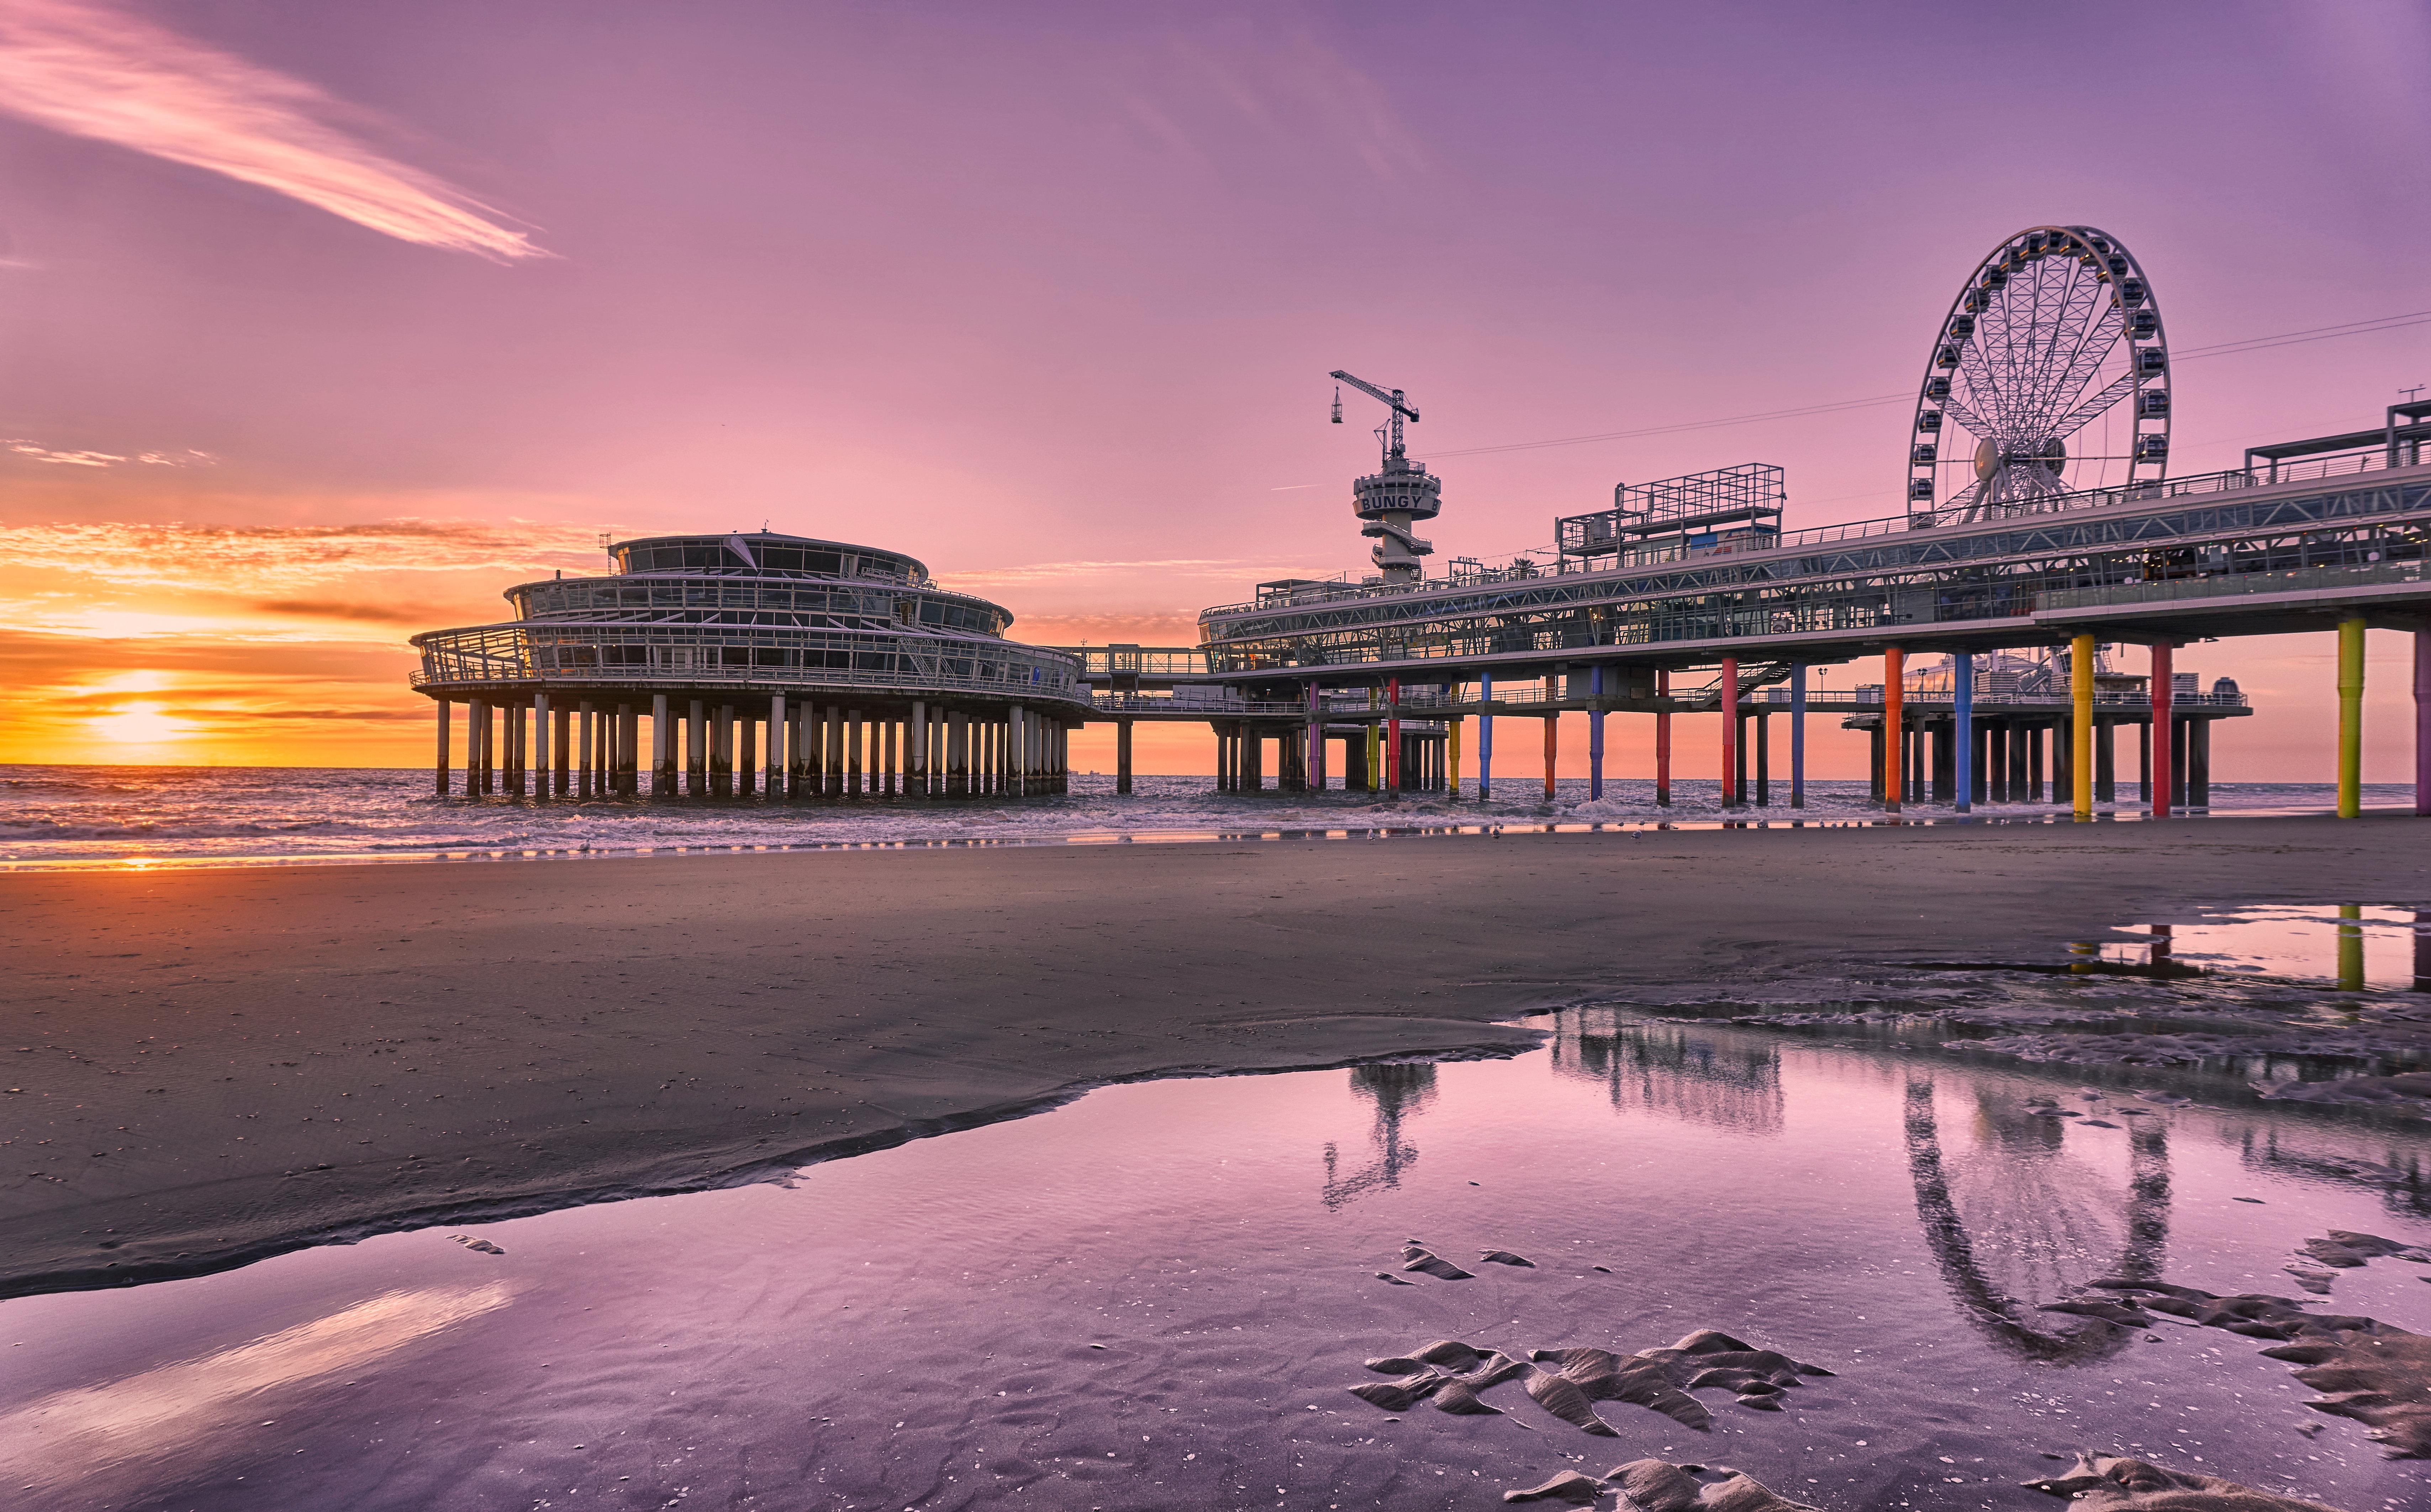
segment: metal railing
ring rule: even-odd
[[[1976,710],[2014,708],[2066,709],[2072,707],[2072,697],[2068,692],[1992,693],[1978,691],[1970,701]],[[1809,690],[1805,699],[1809,708],[1879,708],[1883,700],[1879,686],[1842,690]],[[2172,707],[2187,709],[2242,709],[2250,707],[2249,697],[2241,693],[2177,693],[2171,700]],[[2149,708],[2152,697],[2143,691],[2096,691],[2092,699],[2098,708]],[[1953,689],[1905,690],[1901,697],[1904,706],[1944,707],[1953,702]],[[1782,706],[1789,704],[1789,690],[1776,687],[1763,690],[1765,697],[1751,701]]]
[[[506,682],[683,686],[724,683],[971,693],[1004,698],[1048,698],[1086,703],[1076,661],[1053,650],[992,640],[913,634],[790,630],[774,627],[585,625],[531,623],[428,632],[414,638],[424,664],[410,679],[416,688],[434,689]]]
[[[2046,592],[2037,596],[2037,611],[2054,611],[2211,597],[2229,597],[2424,580],[2424,563],[2419,561],[2214,575]]]

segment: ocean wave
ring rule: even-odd
[[[145,857],[268,861],[310,856],[714,849],[909,843],[1036,843],[1073,839],[1612,825],[1871,822],[1882,817],[1863,780],[1810,781],[1804,809],[1788,808],[1786,781],[1773,782],[1771,806],[1723,812],[1712,779],[1675,781],[1670,806],[1654,804],[1652,781],[1640,776],[1607,780],[1602,798],[1589,799],[1584,779],[1560,779],[1549,802],[1538,777],[1504,776],[1492,800],[1412,792],[1396,800],[1366,793],[1216,793],[1209,777],[1140,777],[1132,796],[1115,798],[1111,777],[1076,774],[1071,794],[1014,800],[772,802],[763,798],[647,800],[435,797],[423,770],[13,767],[0,773],[0,859],[21,866]],[[2326,810],[2333,793],[2322,783],[2219,783],[2213,789],[2214,812]],[[1980,817],[2037,820],[2065,813],[2065,804],[1982,806]],[[2410,784],[2368,784],[2365,801],[2375,806],[2411,803]],[[1952,817],[1948,804],[1910,804],[1903,817],[1911,821]],[[2128,817],[2140,808],[2131,783],[2107,810]]]

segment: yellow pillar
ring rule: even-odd
[[[2360,815],[2361,703],[2364,681],[2365,620],[2356,618],[2341,621],[2338,627],[2339,651],[2337,688],[2339,702],[2339,748],[2337,815],[2344,819]]]
[[[1446,783],[1450,798],[1458,799],[1460,793],[1461,734],[1463,721],[1460,715],[1452,715],[1448,718]]]
[[[2339,922],[2337,927],[2337,981],[2339,990],[2359,992],[2365,988],[2363,941],[2359,905],[2339,905],[2338,912]]]
[[[2094,690],[2095,637],[2081,634],[2071,639],[2071,694],[2073,709],[2071,737],[2071,767],[2074,816],[2081,821],[2091,819],[2094,787],[2093,755],[2094,742]]]

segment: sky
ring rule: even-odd
[[[762,527],[910,550],[950,586],[1005,603],[1020,640],[1190,645],[1199,608],[1243,599],[1255,580],[1365,567],[1347,480],[1373,464],[1368,400],[1326,425],[1335,367],[1407,391],[1423,414],[1411,448],[1446,479],[1439,552],[1492,558],[1549,542],[1551,518],[1608,504],[1613,485],[1755,460],[1787,468],[1790,528],[1897,512],[1917,376],[1953,294],[2003,237],[2037,223],[2103,227],[2136,250],[2178,351],[2431,311],[2423,164],[2431,135],[2431,11],[2414,0],[2083,4],[1350,5],[629,3],[0,0],[0,761],[408,765],[428,760],[428,705],[406,687],[413,630],[500,619],[511,582],[604,569],[601,536]],[[2431,324],[2180,361],[2172,471],[2233,466],[2247,445],[2372,426],[2404,388],[2431,381]],[[2324,634],[2193,646],[2177,665],[2238,680],[2258,706],[2215,743],[2221,781],[2327,781],[2333,652]],[[2410,775],[2406,638],[2373,632],[2366,779]],[[1204,731],[1143,732],[1143,769],[1212,770]],[[1860,775],[1863,744],[1831,730],[1816,741],[1817,775]],[[1643,765],[1647,720],[1618,720],[1613,770]],[[1706,422],[1889,396],[1798,419]]]

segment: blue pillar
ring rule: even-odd
[[[1600,704],[1590,712],[1589,761],[1590,800],[1601,799],[1601,794],[1605,724],[1605,713]],[[1603,697],[1605,669],[1600,664],[1591,669],[1591,694],[1598,701]]]
[[[1972,734],[1972,654],[1959,654],[1953,657],[1954,774],[1954,811],[1963,815],[1971,811],[1972,776],[1975,744]]]
[[[1490,798],[1494,722],[1490,708],[1493,696],[1492,675],[1490,669],[1482,671],[1480,680],[1479,754],[1478,798],[1482,801]]]
[[[1802,664],[1792,666],[1790,682],[1790,807],[1802,809],[1805,805],[1803,790],[1805,723],[1807,689],[1807,667]]]

